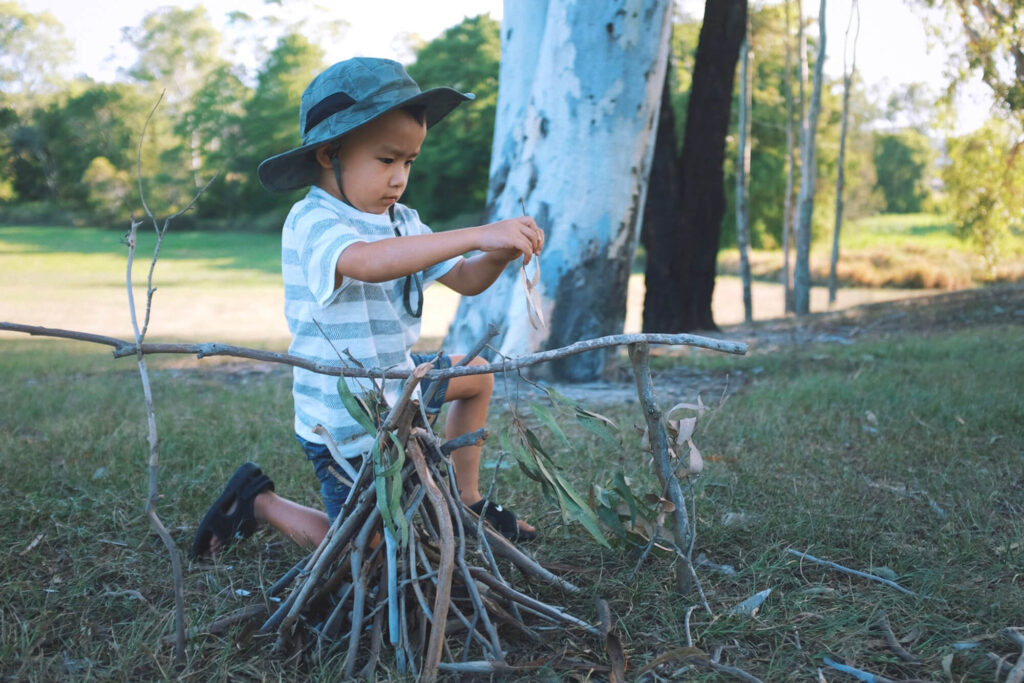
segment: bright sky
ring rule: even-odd
[[[318,11],[331,18],[349,23],[340,40],[326,49],[329,62],[356,56],[379,56],[407,60],[402,34],[417,34],[428,41],[464,18],[485,12],[500,20],[502,13],[502,0],[389,0],[385,3],[362,0],[333,0]],[[860,0],[861,28],[857,51],[857,65],[864,84],[882,86],[884,93],[909,82],[926,82],[936,94],[946,85],[942,73],[946,57],[942,49],[930,49],[917,7],[913,12],[901,0]],[[149,11],[170,3],[157,0],[137,0],[117,4],[117,11],[98,11],[96,4],[79,0],[19,0],[31,12],[50,11],[62,24],[75,46],[77,69],[98,80],[114,80],[118,69],[134,63],[134,48],[123,42],[121,28],[138,26]],[[844,36],[849,18],[850,0],[830,0],[826,15],[827,48],[826,73],[837,78],[842,74]],[[972,129],[984,121],[991,98],[980,80],[967,88],[958,105],[961,129]],[[185,8],[204,5],[214,23],[224,22],[228,12],[241,9],[257,17],[266,12],[266,4],[252,0],[183,0],[174,4]],[[691,16],[702,15],[703,0],[676,0]],[[818,1],[803,0],[804,13],[817,17]],[[309,3],[297,3],[300,7],[311,8]],[[290,12],[294,3],[284,2]]]

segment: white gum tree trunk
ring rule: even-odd
[[[490,322],[501,330],[491,344],[501,355],[514,356],[623,331],[628,280],[641,222],[669,46],[671,0],[620,0],[612,3],[582,0],[506,1],[501,31],[502,53],[488,205],[490,221],[522,214],[521,201],[546,234],[541,280],[537,286],[547,326],[536,329],[531,325],[519,272],[521,260],[514,262],[485,293],[461,301],[444,347],[450,352],[464,352],[485,336]],[[550,364],[554,377],[583,382],[601,376],[605,353],[593,352]]]
[[[796,257],[794,275],[794,306],[796,315],[804,315],[810,313],[810,295],[811,283],[809,263],[809,256],[812,233],[812,223],[816,177],[816,132],[821,106],[822,76],[826,53],[826,27],[825,22],[826,0],[820,0],[818,20],[819,32],[818,53],[815,67],[809,113],[802,132],[801,156],[802,174],[797,208],[798,214],[796,229]]]

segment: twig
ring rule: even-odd
[[[486,526],[481,526],[484,537],[495,554],[513,563],[523,572],[540,580],[554,585],[568,592],[579,593],[581,589],[568,581],[552,573],[526,554],[500,534]],[[476,533],[476,523],[478,518],[462,506],[460,512],[466,529]],[[411,432],[413,436],[427,440],[434,438],[431,432],[420,427],[416,427]]]
[[[910,595],[917,596],[917,594],[901,586],[893,581],[871,574],[848,568],[830,561],[820,559],[808,554],[797,551],[789,547],[786,552],[796,556],[837,570],[848,574],[875,581],[891,587],[904,593]]]
[[[684,620],[684,629],[686,637],[686,643],[687,647],[693,647],[693,641],[690,629],[690,619],[693,612],[698,606],[696,605],[692,605],[687,609]]]
[[[598,349],[639,343],[690,346],[740,355],[746,354],[747,344],[684,334],[628,334],[606,336],[577,342],[568,346],[481,365],[461,365],[443,369],[430,370],[425,377],[432,380],[480,374],[491,374],[515,370]],[[141,345],[144,354],[178,354],[195,355],[200,359],[212,356],[227,356],[283,364],[333,376],[360,377],[372,377],[388,379],[404,379],[413,374],[408,370],[387,370],[330,365],[312,362],[292,355],[218,343],[146,343]],[[137,354],[137,344],[127,340],[55,328],[47,328],[0,321],[0,330],[21,332],[36,336],[45,336],[91,342],[114,347],[113,356],[119,358]]]
[[[895,680],[875,674],[850,666],[839,663],[826,656],[823,660],[825,664],[832,668],[855,677],[859,680],[865,683],[895,683]]]
[[[1023,650],[1016,663],[1007,675],[1006,683],[1020,683],[1024,682],[1024,636],[1018,628],[1010,627],[1001,630],[1000,633],[1014,642],[1014,643]]]
[[[634,373],[638,395],[648,427],[649,438],[658,464],[658,474],[662,484],[675,508],[673,513],[674,525],[673,535],[678,548],[689,547],[690,525],[687,516],[687,504],[672,464],[666,434],[662,420],[662,414],[655,401],[649,362],[649,346],[645,343],[629,344],[628,350]],[[692,586],[693,576],[692,563],[687,555],[682,554],[683,567],[677,571],[677,581],[681,592],[688,592]]]
[[[439,449],[445,456],[449,455],[454,451],[467,446],[482,446],[487,439],[489,434],[485,427],[472,432],[466,433],[449,440],[440,445]]]
[[[421,483],[425,488],[427,496],[435,512],[441,539],[441,555],[438,567],[437,585],[433,613],[433,627],[428,641],[420,676],[424,681],[433,681],[436,677],[442,653],[442,646],[444,639],[444,627],[450,602],[450,594],[454,561],[454,543],[452,521],[441,493],[429,470],[421,449],[417,441],[413,439],[407,444],[407,455],[413,463]]]
[[[465,557],[465,541],[466,535],[461,515],[457,512],[462,502],[457,502],[448,487],[439,487],[446,499],[448,506],[452,513],[458,533],[458,545],[456,558],[464,578],[465,587],[476,610],[478,619],[482,622],[490,640],[490,659],[503,660],[504,656],[498,635],[488,616],[487,611],[483,604],[475,583],[472,579]],[[453,468],[449,467],[447,469],[452,488],[454,488],[455,481]]]
[[[706,667],[721,673],[726,673],[742,680],[752,683],[763,683],[761,679],[739,668],[722,664],[718,661],[696,656],[689,656],[684,661]]]
[[[599,629],[550,605],[539,601],[522,593],[499,581],[487,572],[473,566],[470,570],[473,577],[483,583],[496,592],[527,607],[544,616],[550,620],[579,627],[596,636],[603,635]]]
[[[920,659],[902,647],[892,630],[890,623],[884,610],[880,614],[876,622],[878,627],[882,632],[887,645],[901,660],[911,663],[920,663]]]

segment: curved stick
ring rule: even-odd
[[[454,535],[451,518],[442,494],[430,473],[424,456],[416,439],[411,439],[407,446],[407,455],[413,463],[421,483],[425,488],[427,497],[435,511],[441,541],[436,593],[432,618],[433,623],[420,675],[423,681],[432,681],[436,678],[444,641],[444,625],[447,619],[454,564]]]

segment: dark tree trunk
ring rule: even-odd
[[[678,262],[669,255],[681,253],[680,200],[680,188],[674,113],[671,103],[670,68],[666,72],[665,83],[660,106],[660,113],[640,239],[646,250],[645,284],[646,288],[642,324],[642,331],[680,332],[684,330],[676,293],[681,275],[677,270]]]
[[[716,329],[711,310],[716,261],[725,202],[723,174],[726,135],[729,128],[733,86],[740,45],[745,35],[747,0],[716,0],[706,3],[696,56],[681,157],[675,160],[674,146],[663,139],[663,134],[675,136],[669,121],[662,119],[659,126],[648,201],[643,239],[648,253],[643,325],[644,332],[681,332]],[[659,195],[673,196],[674,207],[655,210],[650,205],[663,202]],[[667,153],[673,154],[672,173],[657,172],[666,162],[658,157]],[[662,181],[674,183],[673,189],[662,186]],[[667,92],[663,96],[662,115],[665,111]]]

